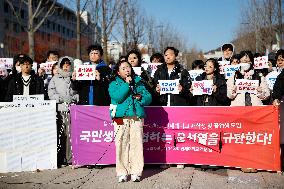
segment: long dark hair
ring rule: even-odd
[[[216,59],[212,58],[210,58],[206,60],[204,64],[205,66],[207,62],[211,61],[213,63],[214,67],[214,69],[215,69],[213,73],[216,78],[219,78],[220,76],[220,69],[219,64]]]
[[[118,75],[119,67],[120,67],[122,63],[126,63],[129,64],[129,65],[131,69],[131,77],[134,78],[136,74],[135,73],[130,63],[126,60],[125,61],[121,61],[117,63],[114,67],[111,78],[111,81],[115,80],[115,79],[116,76],[121,77]]]

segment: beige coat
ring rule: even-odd
[[[234,84],[234,76],[233,76],[229,78],[227,82],[227,96],[232,100],[231,102],[231,106],[245,106],[245,94],[243,93],[239,94],[235,92],[234,91],[234,90],[236,86]],[[261,76],[261,81],[260,85],[261,91],[256,94],[251,94],[250,93],[252,106],[254,106],[263,105],[262,100],[266,100],[270,95],[270,91],[267,83],[264,76]],[[245,75],[244,79],[250,79],[250,75],[246,76]],[[253,73],[252,71],[252,73],[251,76]]]

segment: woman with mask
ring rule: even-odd
[[[270,92],[266,81],[265,78],[261,72],[258,72],[253,69],[253,56],[251,52],[249,51],[241,51],[240,54],[240,70],[235,72],[234,76],[229,78],[227,82],[227,96],[232,100],[231,102],[231,106],[252,106],[263,105],[262,100],[266,99],[270,96]],[[236,79],[242,79],[257,80],[259,81],[259,85],[256,90],[256,94],[248,93],[237,93]]]
[[[254,64],[253,61],[253,56],[251,52],[249,51],[241,51],[240,54],[240,70],[235,72],[234,76],[229,78],[227,82],[227,96],[232,100],[231,102],[231,106],[254,106],[263,105],[262,100],[266,99],[270,96],[270,92],[266,81],[264,77],[260,71],[258,72],[252,69]],[[249,92],[243,93],[237,93],[236,79],[240,79],[257,80],[259,81],[259,85],[256,90],[256,94],[248,93]],[[257,169],[247,168],[240,169],[244,172],[248,173],[253,172],[257,172]]]

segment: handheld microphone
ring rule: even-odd
[[[134,82],[132,77],[130,76],[132,75],[127,75],[127,77],[131,77],[131,80],[129,82],[129,86],[133,94],[134,92]]]

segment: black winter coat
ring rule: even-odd
[[[5,101],[9,102],[13,101],[13,95],[23,95],[24,83],[23,85],[22,77],[22,73],[19,73],[10,79],[8,86],[8,89],[6,94]],[[29,87],[29,95],[42,94],[44,94],[44,83],[42,79],[32,72],[31,75],[31,79]]]
[[[216,92],[212,92],[212,95],[202,95],[194,96],[193,98],[196,103],[196,106],[229,106],[230,104],[230,100],[227,96],[227,86],[225,78],[221,75],[218,75],[216,78],[214,75],[213,81],[213,85],[216,85]],[[206,76],[206,74],[203,74],[202,77],[204,78],[198,78],[201,80],[205,80]],[[208,96],[208,102],[206,103],[205,101]]]
[[[72,89],[77,91],[79,95],[79,100],[78,104],[81,105],[89,105],[89,96],[90,86],[93,86],[93,91],[94,105],[103,106],[109,106],[110,104],[110,97],[108,91],[110,80],[112,70],[106,65],[102,65],[104,66],[97,66],[97,68],[96,68],[100,74],[100,80],[89,80],[75,81]]]
[[[172,71],[170,76],[169,77],[168,70],[166,63],[164,63],[161,65],[159,65],[154,75],[154,80],[153,78],[154,84],[154,89],[157,85],[159,80],[173,80],[178,79],[180,80],[180,84],[182,87],[182,91],[178,94],[170,94],[170,105],[173,106],[188,106],[189,104],[190,99],[189,90],[191,86],[191,83],[189,74],[187,70],[182,67],[182,65],[177,62],[176,61],[173,71]],[[168,94],[159,95],[156,91],[153,100],[156,100],[155,105],[163,106],[167,106],[168,96]]]
[[[281,73],[278,76],[275,83],[273,88],[272,99],[274,100],[276,99],[281,100],[284,96],[284,68]]]

